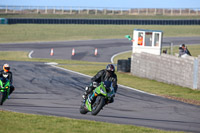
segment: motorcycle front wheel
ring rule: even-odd
[[[81,114],[85,114],[89,111],[85,108],[85,103],[84,105],[83,101],[80,107],[80,112]]]
[[[103,107],[105,104],[105,98],[102,96],[98,96],[92,106],[92,109],[91,114],[93,115],[97,115]]]
[[[6,96],[6,92],[0,92],[0,105],[3,105],[4,100],[5,102]]]

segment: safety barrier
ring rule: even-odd
[[[8,18],[8,24],[98,24],[109,25],[107,24],[116,25],[200,25],[200,19],[190,20],[138,20],[130,19],[132,20],[124,19],[44,19],[26,18]]]

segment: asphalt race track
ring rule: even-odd
[[[29,51],[29,52],[33,50],[34,52],[31,57],[38,58],[45,58],[62,59],[83,60],[87,61],[104,62],[110,62],[112,56],[120,52],[133,50],[132,49],[132,42],[127,39],[109,39],[105,40],[98,40],[78,41],[73,41],[53,42],[42,42],[24,43],[20,43],[0,44],[0,50],[3,51],[9,51],[13,50],[18,51]],[[185,37],[177,38],[173,37],[163,38],[163,42],[173,42],[174,45],[179,45],[183,43],[187,44],[186,45],[186,46],[192,44],[200,44],[200,38],[198,37]],[[54,55],[55,56],[50,56],[50,52],[53,47]],[[95,47],[96,49],[97,47],[98,55],[94,56]],[[73,47],[75,50],[75,56],[72,56],[72,51]],[[170,44],[166,44],[164,45],[168,45]]]
[[[173,130],[193,132],[200,132],[200,106],[191,105],[176,101],[128,89],[123,87],[119,87],[118,92],[115,98],[115,102],[105,107],[97,116],[93,116],[89,113],[85,115],[81,115],[79,111],[81,96],[84,90],[84,87],[88,85],[90,81],[90,78],[85,76],[79,75],[75,73],[61,69],[39,62],[27,62],[5,61],[0,61],[0,67],[5,63],[9,63],[11,65],[11,69],[14,75],[14,86],[16,87],[16,91],[11,95],[11,99],[7,100],[0,109],[9,110],[18,112],[48,115],[60,116],[72,118],[109,122],[113,123],[137,125],[167,130]],[[124,51],[131,50],[131,43],[123,39],[116,39],[114,40],[74,41],[62,42],[31,43],[29,44],[24,43],[12,44],[0,44],[0,50],[3,51],[29,51],[33,50],[34,52],[32,55],[33,58],[52,58],[71,59],[110,62],[111,55]],[[183,43],[187,44],[200,44],[200,38],[186,39],[187,40],[182,39]],[[93,52],[89,53],[95,48],[99,48],[99,54],[97,57],[93,55]],[[54,48],[55,56],[49,56],[50,48]],[[76,49],[77,55],[71,56],[72,47]],[[193,43],[191,40],[195,40]],[[57,54],[56,51],[60,51]],[[66,56],[63,57],[64,53]],[[180,39],[174,38],[176,40]],[[189,43],[184,43],[188,41]]]

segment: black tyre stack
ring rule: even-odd
[[[131,62],[131,58],[128,58],[128,60],[124,59],[120,60],[118,60],[117,65],[117,71],[122,72],[130,72]]]

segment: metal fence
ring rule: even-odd
[[[166,8],[116,8],[108,7],[110,8],[96,7],[97,8],[93,7],[70,7],[62,6],[64,7],[52,6],[36,6],[38,7],[32,6],[4,6],[0,5],[0,14],[87,14],[100,15],[98,14],[109,15],[165,15],[167,16],[172,15],[170,16],[178,15],[185,16],[194,15],[192,16],[200,15],[200,8],[195,8],[197,9],[191,8],[179,8],[181,9],[173,8],[170,9]]]

